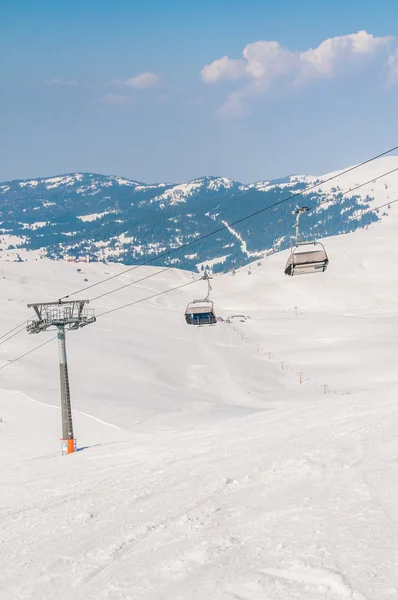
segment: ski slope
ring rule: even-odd
[[[369,201],[370,207],[374,209],[380,206],[386,206],[379,217],[388,222],[396,221],[398,213],[397,201],[398,197],[398,179],[397,175],[398,163],[398,156],[388,155],[362,165],[354,165],[341,171],[331,172],[317,177],[312,175],[303,176],[299,175],[291,177],[292,182],[302,182],[312,187],[318,181],[326,181],[314,189],[318,192],[329,194],[331,202],[336,192],[343,192],[346,197],[358,196],[365,200]],[[327,209],[329,203],[325,203],[319,210]],[[303,194],[311,194],[311,190]]]
[[[61,458],[57,347],[54,341],[1,371],[0,412],[1,485],[0,490],[0,598],[6,600],[92,600],[186,600],[341,600],[392,600],[398,598],[397,408],[398,378],[396,363],[398,282],[396,276],[398,222],[385,222],[358,233],[325,240],[331,262],[325,274],[289,279],[282,274],[287,252],[273,255],[231,274],[213,278],[216,313],[232,322],[204,328],[187,327],[182,314],[190,299],[204,295],[203,281],[99,318],[96,324],[68,334],[67,340],[75,432],[81,452]],[[118,265],[56,263],[42,260],[31,263],[1,263],[0,335],[30,316],[26,303],[56,298],[99,280],[124,269]],[[192,280],[191,273],[173,270],[91,303],[97,314]],[[34,336],[23,333],[0,345],[0,366],[53,336],[52,332]],[[143,267],[81,295],[88,298],[152,273],[155,268]]]

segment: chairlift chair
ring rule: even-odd
[[[294,226],[296,230],[296,241],[294,246],[293,246],[285,267],[285,275],[293,276],[295,275],[317,273],[326,271],[329,261],[324,245],[320,242],[316,240],[303,241],[300,237],[299,230],[299,218],[304,212],[308,212],[309,207],[302,207],[293,212],[298,215]]]
[[[187,324],[200,326],[203,325],[214,325],[218,322],[214,310],[214,303],[209,298],[211,290],[210,279],[207,274],[202,278],[208,282],[208,292],[206,298],[194,300],[187,305],[185,312],[185,319]]]
[[[189,303],[186,309],[185,313],[185,317],[187,324],[194,325],[214,325],[217,321],[214,310],[214,306],[212,301],[206,302],[203,300],[194,300],[193,302]]]

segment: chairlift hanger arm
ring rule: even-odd
[[[301,215],[309,211],[309,207],[305,206],[301,207],[299,207],[292,213],[297,215],[296,220],[293,227],[295,228],[296,232],[296,244],[299,244],[301,241],[299,230],[299,220]]]
[[[205,273],[203,277],[203,280],[207,281],[208,287],[207,295],[206,296],[204,300],[205,302],[209,302],[210,296],[212,289],[210,281],[211,277],[207,274],[209,273]]]

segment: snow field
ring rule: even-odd
[[[397,223],[385,223],[354,234],[325,240],[331,264],[323,275],[289,278],[282,275],[287,253],[271,256],[236,273],[213,278],[216,313],[224,318],[243,313],[251,318],[204,328],[189,328],[182,314],[188,301],[204,294],[204,281],[98,319],[97,323],[67,336],[75,433],[82,451],[67,457],[59,456],[60,420],[56,342],[52,343],[1,371],[0,412],[0,448],[3,459],[0,469],[0,599],[9,600],[77,599],[264,600],[395,600],[398,596],[397,424],[398,420],[396,355],[398,282],[395,276]],[[0,301],[0,334],[30,316],[25,303],[55,298],[82,286],[84,276],[92,283],[124,269],[120,266],[78,265],[41,260],[36,263],[1,263],[4,293]],[[191,274],[175,269],[92,303],[98,313],[189,281]],[[30,335],[22,333],[0,347],[0,367],[53,334]],[[148,266],[87,292],[88,298],[153,272]],[[304,383],[299,383],[298,371],[304,372]]]

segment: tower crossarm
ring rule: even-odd
[[[89,301],[87,300],[73,300],[71,301],[63,301],[51,302],[33,303],[27,304],[28,308],[33,308],[37,317],[28,321],[27,330],[30,333],[39,333],[53,327],[64,327],[71,330],[79,329],[96,321],[94,310],[85,308]]]

